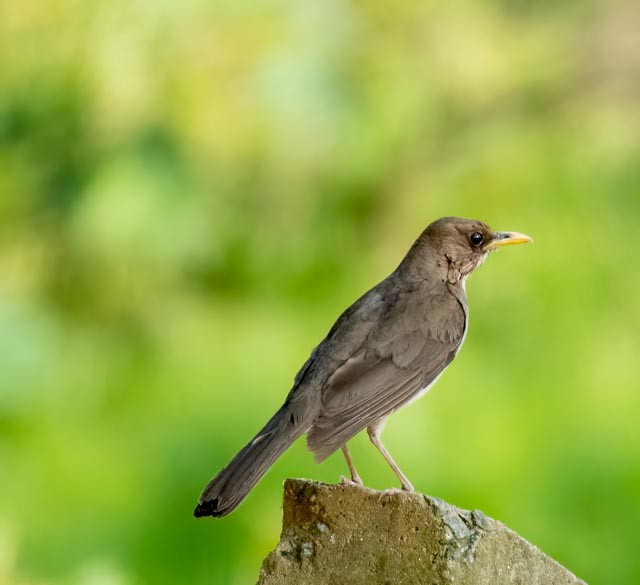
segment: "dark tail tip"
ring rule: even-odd
[[[194,517],[204,517],[208,516],[217,517],[224,515],[218,508],[218,498],[214,498],[214,499],[201,502],[198,504],[194,512]]]

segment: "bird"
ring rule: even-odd
[[[223,517],[235,509],[271,466],[296,439],[306,433],[307,446],[319,463],[338,450],[342,450],[350,473],[350,479],[343,478],[344,482],[363,486],[347,445],[348,441],[365,428],[372,443],[380,452],[395,474],[404,490],[415,491],[380,439],[387,417],[426,393],[457,355],[467,334],[469,314],[465,285],[468,276],[494,251],[504,246],[532,242],[531,237],[518,232],[494,231],[483,221],[445,216],[427,226],[392,273],[362,296],[344,311],[298,372],[283,404],[267,423],[205,487],[194,511],[195,516]]]

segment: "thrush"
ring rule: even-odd
[[[371,441],[389,464],[404,489],[413,491],[413,486],[395,462],[381,441],[381,433],[388,416],[425,394],[456,356],[462,345],[467,332],[469,311],[465,289],[466,279],[493,251],[503,246],[533,241],[528,236],[515,232],[494,232],[484,223],[476,220],[448,217],[433,222],[420,235],[399,265],[388,277],[366,293],[342,313],[325,338],[314,350],[297,374],[283,405],[259,432],[205,488],[195,510],[195,516],[225,516],[236,508],[279,456],[300,436],[306,433],[308,447],[319,463],[341,448],[350,471],[351,482],[363,485],[346,445],[349,440],[366,427]]]

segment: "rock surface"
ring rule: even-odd
[[[260,572],[259,585],[407,585],[411,584],[456,585],[564,585],[585,584],[580,579],[505,526],[477,511],[465,511],[432,497],[395,490],[381,492],[350,485],[330,485],[302,480],[288,479],[284,487],[284,515],[281,539],[275,550],[266,557]]]

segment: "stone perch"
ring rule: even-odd
[[[289,478],[284,485],[284,518],[280,542],[264,561],[260,573],[258,585],[504,585],[585,585],[583,581],[508,528],[477,510],[465,511],[432,497],[398,490],[377,491],[352,485],[331,485]]]

